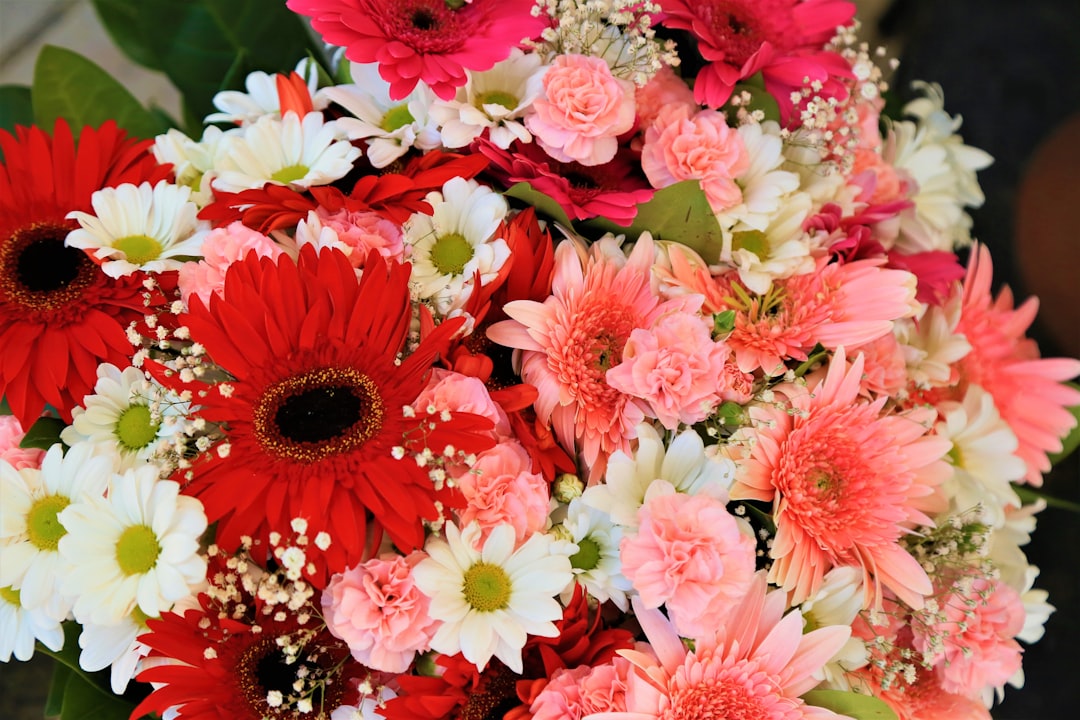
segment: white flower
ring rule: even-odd
[[[811,198],[804,193],[797,193],[788,197],[763,229],[756,229],[739,222],[729,232],[725,232],[720,260],[737,269],[740,280],[749,290],[760,295],[767,293],[773,280],[811,272],[815,269],[815,261],[811,254],[810,236],[803,230],[803,223],[811,209]]]
[[[852,566],[839,566],[826,573],[821,587],[815,595],[804,602],[800,608],[807,626],[806,631],[833,625],[850,627],[863,607],[864,595],[861,570]],[[822,678],[831,689],[851,690],[851,685],[849,673],[868,664],[869,656],[865,642],[858,637],[849,637],[840,650],[814,676]]]
[[[726,491],[730,487],[734,474],[734,463],[729,459],[705,454],[704,444],[699,435],[692,429],[685,430],[676,436],[667,449],[652,424],[644,423],[637,427],[638,447],[633,458],[618,450],[609,459],[605,483],[588,488],[581,498],[584,503],[610,515],[613,522],[625,528],[637,529],[638,525],[638,511],[650,493],[672,491],[688,494],[708,493],[726,498]],[[653,487],[656,480],[664,481]]]
[[[51,650],[58,651],[64,646],[64,632],[59,620],[42,608],[28,609],[21,604],[20,592],[8,586],[0,586],[0,662],[9,662],[13,656],[20,661],[29,660],[33,655],[36,641],[40,641]]]
[[[917,388],[926,389],[937,386],[945,386],[953,383],[952,366],[970,352],[971,346],[964,335],[956,332],[962,309],[960,296],[956,295],[941,306],[928,306],[923,314],[915,320],[901,319],[894,324],[896,336],[904,354],[907,375]]]
[[[360,151],[345,140],[342,130],[335,121],[325,121],[321,112],[310,112],[302,118],[291,112],[280,118],[266,116],[236,132],[227,134],[214,185],[217,189],[232,192],[261,187],[267,183],[283,185],[296,189],[328,184],[346,175],[360,156]]]
[[[622,574],[619,547],[622,536],[622,527],[612,525],[609,515],[587,505],[578,497],[570,502],[563,525],[566,534],[576,547],[570,559],[574,574],[573,583],[564,590],[560,598],[567,604],[573,595],[574,585],[580,584],[593,597],[602,603],[610,600],[624,612],[628,609],[627,593],[632,590],[632,583]]]
[[[387,701],[397,697],[394,691],[384,685],[378,688],[376,695],[362,695],[363,699],[358,706],[342,705],[332,711],[329,720],[385,720],[385,716],[380,711]]]
[[[763,231],[769,225],[775,223],[775,217],[788,202],[787,196],[799,189],[800,179],[798,174],[782,169],[785,159],[779,125],[772,121],[759,124],[753,123],[740,126],[738,132],[747,151],[749,162],[747,169],[734,179],[742,190],[742,202],[718,214],[717,218],[723,228],[732,228],[738,223],[745,229]]]
[[[400,101],[390,100],[389,85],[378,73],[378,64],[362,64],[352,63],[350,67],[354,83],[326,88],[328,98],[342,107],[355,117],[341,117],[337,122],[350,140],[366,139],[368,145],[367,158],[375,168],[385,167],[414,147],[424,151],[439,147],[441,139],[437,126],[428,111],[435,95],[422,83]]]
[[[65,242],[67,246],[90,251],[102,264],[102,271],[114,278],[129,275],[139,269],[150,272],[160,272],[179,269],[185,257],[199,256],[205,234],[196,217],[198,208],[190,199],[191,188],[162,181],[152,187],[147,181],[138,186],[129,183],[96,191],[91,198],[94,214],[74,210],[66,216],[78,221],[81,228],[70,232]]]
[[[136,611],[132,616],[126,616],[116,623],[105,625],[83,621],[79,641],[81,651],[78,663],[82,669],[95,673],[111,665],[110,680],[112,691],[118,695],[124,694],[128,684],[137,672],[139,662],[151,649],[138,641],[137,637],[147,631],[144,618]]]
[[[461,308],[472,292],[474,275],[479,272],[481,286],[494,280],[510,255],[509,246],[496,233],[508,209],[505,199],[499,194],[473,180],[457,177],[448,181],[439,192],[430,192],[425,199],[434,208],[431,216],[415,212],[405,224],[405,241],[412,249],[410,260],[413,265],[411,281],[420,299],[429,300],[441,315]]]
[[[70,505],[59,516],[68,533],[60,541],[59,548],[63,557],[76,567],[66,578],[65,589],[76,598],[73,611],[77,620],[102,624],[116,623],[136,609],[152,618],[169,609],[173,603],[191,594],[191,587],[205,580],[206,561],[198,553],[200,538],[207,526],[207,519],[201,503],[197,499],[179,494],[179,485],[172,481],[157,479],[157,468],[144,466],[113,477],[106,500],[84,501]]]
[[[71,599],[61,592],[63,579],[73,570],[68,560],[60,555],[57,547],[68,531],[57,517],[72,504],[103,496],[113,473],[112,459],[95,453],[91,446],[72,448],[65,456],[61,444],[56,444],[46,453],[40,470],[28,467],[18,471],[5,461],[0,462],[0,587],[14,587],[20,591],[23,607],[34,609],[41,608],[58,620],[63,620],[71,608]]]
[[[470,72],[466,85],[458,89],[455,99],[451,101],[435,100],[431,107],[431,116],[441,127],[442,144],[449,148],[465,147],[488,129],[491,142],[505,150],[516,140],[531,142],[533,137],[519,120],[537,97],[543,93],[543,76],[547,69],[537,53],[526,53],[514,47],[510,57],[484,72]]]
[[[204,119],[204,123],[233,123],[244,125],[252,123],[267,115],[280,117],[280,100],[277,87],[277,75],[254,70],[245,80],[245,88],[247,92],[233,91],[221,91],[214,95],[212,102],[219,112],[210,114]],[[320,110],[326,107],[328,101],[323,92],[317,90],[318,78],[318,66],[308,58],[303,58],[294,70],[304,78],[315,110]]]
[[[216,170],[226,134],[215,126],[206,126],[200,141],[195,141],[177,129],[171,129],[165,134],[157,136],[152,150],[156,160],[163,164],[168,163],[173,165],[177,184],[191,188],[191,200],[201,209],[214,199],[211,183],[216,176]]]
[[[1005,523],[990,534],[990,543],[989,556],[1002,581],[1022,594],[1031,587],[1030,565],[1025,554],[1021,548],[1029,543],[1036,527],[1036,515],[1046,508],[1046,501],[1039,497],[1035,502],[1022,506],[1005,508]]]
[[[146,378],[142,370],[132,367],[121,370],[111,364],[105,363],[98,367],[94,394],[83,398],[84,407],[74,407],[72,424],[61,432],[63,442],[72,447],[79,443],[87,442],[97,444],[115,457],[117,470],[125,470],[150,461],[159,445],[183,427],[176,420],[184,411],[185,406],[180,399]]]
[[[435,651],[447,654],[459,653],[482,670],[494,655],[514,672],[521,673],[523,668],[521,653],[528,635],[556,637],[559,633],[553,622],[562,618],[562,607],[554,598],[572,579],[570,560],[566,554],[554,551],[555,541],[544,533],[535,533],[515,551],[515,528],[507,524],[495,526],[479,551],[475,547],[482,534],[478,524],[471,524],[461,531],[451,522],[445,525],[446,539],[431,539],[425,549],[429,555],[412,570],[417,587],[431,598],[430,616],[443,622],[430,643]]]

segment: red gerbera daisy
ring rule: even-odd
[[[69,127],[62,119],[56,124],[53,138],[37,127],[18,127],[14,135],[0,129],[0,146],[5,164],[0,165],[0,348],[0,391],[24,427],[29,427],[41,414],[46,404],[54,406],[69,422],[71,408],[93,390],[98,365],[105,361],[121,366],[129,365],[132,348],[125,334],[126,324],[144,314],[141,279],[136,276],[111,280],[83,251],[64,246],[65,237],[79,224],[65,218],[70,211],[91,211],[90,198],[96,190],[125,183],[157,182],[170,174],[169,166],[159,166],[148,152],[151,142],[130,139],[110,121],[99,129],[83,128],[77,147]]]
[[[306,245],[295,264],[285,258],[279,263],[252,254],[228,269],[222,298],[213,298],[208,309],[198,298],[180,321],[232,380],[199,400],[201,417],[224,428],[230,452],[209,451],[194,468],[194,478],[185,490],[201,499],[211,520],[219,520],[217,541],[229,550],[238,546],[243,535],[264,539],[272,531],[286,532],[293,518],[306,518],[310,537],[328,531],[333,543],[316,559],[321,577],[364,560],[367,524],[382,531],[405,553],[423,544],[423,521],[439,518],[438,502],[448,507],[459,503],[448,488],[438,489],[414,456],[429,447],[437,459],[449,446],[466,454],[488,448],[492,441],[478,431],[490,429],[490,421],[470,414],[436,415],[414,414],[410,407],[425,384],[428,370],[462,320],[445,321],[408,356],[400,360],[411,318],[408,265],[386,264],[376,252],[369,255],[359,282],[349,260],[339,251],[316,252]]]
[[[390,98],[397,100],[404,98],[422,80],[443,100],[453,99],[457,88],[466,84],[466,70],[483,71],[509,56],[511,49],[526,39],[535,37],[543,29],[545,21],[530,14],[534,0],[473,0],[454,8],[444,0],[288,0],[287,5],[293,11],[312,18],[312,26],[326,42],[346,48],[346,57],[358,63],[379,63],[379,73],[390,85]]]

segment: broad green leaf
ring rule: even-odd
[[[60,442],[60,432],[67,426],[61,419],[49,417],[40,417],[27,431],[20,444],[20,448],[34,448],[46,450],[55,444]]]
[[[78,674],[71,673],[66,684],[61,707],[60,720],[127,720],[135,706],[121,698],[88,681]],[[108,673],[104,673],[105,678],[108,679]]]
[[[12,85],[0,86],[0,127],[9,131],[13,131],[16,125],[31,125],[33,121],[33,111],[31,101],[31,91],[29,87]]]
[[[651,200],[639,206],[637,215],[629,228],[619,226],[609,220],[598,218],[581,223],[583,227],[627,235],[628,239],[634,239],[645,231],[651,231],[653,238],[680,243],[694,250],[709,264],[717,262],[723,245],[723,239],[720,227],[697,180],[686,180],[656,191]]]
[[[139,7],[140,3],[129,0],[92,0],[96,12],[103,26],[112,40],[123,53],[134,62],[145,67],[156,70],[162,69],[156,64],[156,56],[146,44],[140,30],[139,22],[140,12]]]
[[[521,200],[536,208],[537,212],[544,215],[567,228],[571,228],[571,221],[559,203],[549,196],[534,189],[529,182],[518,182],[503,193],[507,196]]]
[[[851,692],[834,690],[814,690],[803,695],[802,699],[808,704],[829,709],[837,713],[851,717],[857,720],[897,720],[897,716],[893,711],[884,701],[869,695]]]
[[[47,717],[55,717],[61,714],[63,706],[63,700],[68,683],[74,672],[68,667],[60,662],[54,662],[52,676],[43,714]]]
[[[46,45],[40,52],[35,66],[32,93],[34,122],[41,127],[51,128],[57,118],[65,118],[75,131],[85,125],[98,126],[111,119],[134,136],[150,138],[166,130],[156,116],[141,105],[124,86],[95,63],[72,51],[55,46]]]

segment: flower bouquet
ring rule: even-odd
[[[43,50],[31,92],[4,92],[11,129],[0,131],[0,387],[9,413],[0,421],[0,660],[27,660],[37,648],[60,659],[46,712],[64,717],[133,718],[519,720],[986,718],[1005,685],[1022,685],[1020,642],[1036,642],[1052,609],[1023,552],[1044,503],[1033,493],[1076,422],[1078,360],[1043,358],[1026,334],[1036,307],[991,290],[991,255],[971,239],[967,208],[983,202],[975,174],[991,157],[963,143],[939,87],[922,83],[909,103],[890,109],[880,56],[858,41],[853,5],[843,0],[346,0],[98,2],[101,18],[128,55],[167,74],[184,96],[183,119],[143,107],[94,64],[59,47]]]

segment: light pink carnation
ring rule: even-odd
[[[400,262],[404,256],[403,233],[400,226],[382,217],[374,212],[353,212],[343,209],[332,213],[320,207],[317,211],[322,226],[333,230],[341,243],[353,252],[348,253],[350,261],[354,267],[359,267],[372,249],[377,251],[382,257]]]
[[[216,228],[207,235],[202,247],[203,259],[197,263],[185,263],[180,267],[178,281],[183,300],[186,305],[192,295],[198,296],[208,306],[211,296],[222,291],[226,272],[229,266],[254,251],[261,257],[276,258],[284,251],[265,235],[249,228],[238,221],[221,228]]]
[[[0,459],[9,463],[17,470],[25,468],[40,468],[45,452],[39,449],[25,449],[18,447],[25,435],[25,431],[16,417],[12,415],[2,415],[0,419]]]
[[[439,411],[445,410],[475,414],[490,419],[494,424],[493,436],[500,440],[510,438],[512,433],[507,415],[498,404],[493,401],[484,383],[479,379],[456,372],[435,368],[432,372],[428,384],[415,400],[413,406],[419,412],[425,412],[429,405]]]
[[[714,110],[703,110],[691,115],[692,111],[682,104],[663,109],[655,122],[646,130],[642,158],[642,167],[651,184],[658,189],[686,180],[699,180],[712,209],[717,212],[733,207],[742,201],[742,192],[733,179],[747,170],[750,165],[749,154],[738,131],[728,126],[724,114]]]
[[[683,79],[678,76],[670,66],[665,65],[642,87],[637,88],[635,98],[638,123],[642,127],[647,127],[652,124],[665,107],[685,106],[691,114],[698,109],[693,92]]]
[[[726,509],[723,501],[708,495],[691,495],[672,493],[653,496],[639,511],[640,525],[638,535],[622,540],[620,551],[624,574],[631,582],[645,605],[653,609],[665,603],[672,622],[681,636],[704,637],[723,624],[722,619],[747,591],[754,577],[755,565],[755,541],[741,531],[736,520]]]
[[[542,475],[531,472],[531,458],[518,442],[511,440],[499,444],[479,455],[475,464],[466,472],[457,478],[458,487],[467,501],[467,506],[459,515],[462,526],[476,521],[482,529],[482,539],[486,539],[491,530],[500,525],[507,524],[514,527],[516,544],[520,544],[530,535],[545,528],[548,514],[549,498],[548,486]]]
[[[616,389],[644,400],[656,418],[668,429],[675,430],[679,423],[693,424],[706,418],[721,399],[720,381],[729,352],[727,346],[712,340],[709,324],[700,316],[689,311],[665,315],[651,329],[634,329],[623,350],[622,363],[607,371],[607,382]]]
[[[577,162],[583,165],[601,165],[613,159],[618,147],[617,137],[631,129],[635,120],[634,86],[630,82],[613,76],[604,59],[579,55],[559,55],[543,79],[544,95],[533,102],[534,113],[526,117],[525,123],[541,147],[552,157],[562,162]]]
[[[407,557],[398,556],[391,559],[373,559],[332,577],[322,596],[322,605],[328,629],[347,643],[354,658],[368,667],[386,672],[401,673],[408,669],[416,652],[427,650],[439,622],[429,616],[429,599],[414,586],[411,570],[425,556],[417,551]]]
[[[553,673],[550,681],[531,704],[532,720],[579,720],[593,713],[626,710],[625,696],[628,676],[632,669],[630,662],[621,657],[614,657],[612,663],[594,666],[582,665],[572,669],[560,668]]]

